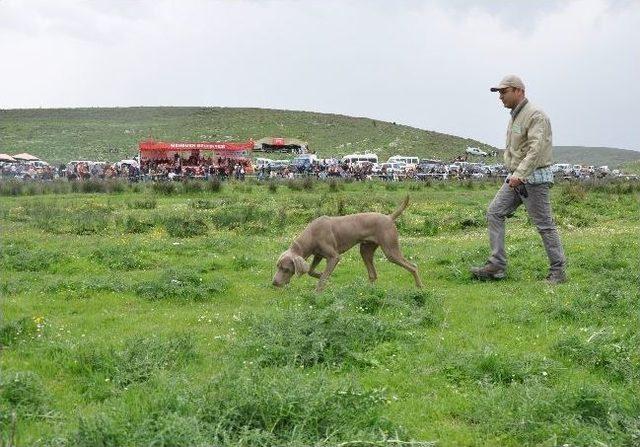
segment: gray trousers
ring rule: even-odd
[[[506,268],[507,262],[505,248],[505,219],[513,214],[523,202],[531,220],[532,220],[541,236],[549,260],[551,273],[564,271],[566,261],[559,235],[552,217],[549,186],[547,183],[536,185],[525,184],[528,197],[523,197],[514,189],[504,183],[488,207],[487,216],[490,243],[492,252],[488,262],[502,268]]]

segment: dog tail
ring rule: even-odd
[[[400,205],[390,216],[392,220],[394,220],[401,215],[403,211],[407,208],[409,201],[409,196],[408,194]]]

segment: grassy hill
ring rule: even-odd
[[[560,146],[554,146],[554,158],[556,162],[600,166],[607,165],[611,168],[618,168],[624,166],[631,162],[640,161],[640,151],[627,150],[607,147]]]
[[[151,135],[158,140],[191,141],[244,141],[252,138],[256,140],[267,136],[299,138],[309,142],[310,148],[325,157],[367,150],[374,151],[383,159],[395,154],[416,154],[422,157],[436,157],[449,160],[462,153],[467,146],[477,146],[491,153],[495,148],[475,140],[370,119],[309,112],[240,108],[155,107],[133,108],[26,109],[25,110],[0,110],[0,152],[12,154],[26,151],[55,164],[76,159],[88,159],[104,161],[116,161],[137,153],[137,143]]]

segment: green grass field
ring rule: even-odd
[[[198,183],[146,185],[109,184],[106,194],[99,185],[1,186],[0,193],[2,319],[0,323],[0,446],[166,446],[381,445],[494,446],[637,446],[640,442],[640,330],[638,310],[639,184],[560,184],[553,188],[554,211],[569,262],[567,283],[552,287],[543,282],[548,264],[539,237],[522,209],[508,222],[507,241],[510,264],[507,280],[495,283],[474,282],[467,269],[484,261],[489,251],[483,214],[498,185],[493,183],[439,184],[327,183],[306,181],[268,184],[247,183]],[[370,286],[357,248],[345,254],[322,294],[313,293],[316,280],[305,275],[281,290],[270,285],[277,257],[313,217],[368,211],[392,212],[407,193],[412,202],[398,222],[403,253],[418,266],[426,288],[415,290],[410,274],[376,254],[379,282]]]

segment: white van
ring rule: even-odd
[[[409,169],[414,168],[420,163],[419,157],[415,156],[394,155],[387,160],[387,163],[405,163]]]
[[[378,155],[371,153],[367,153],[361,154],[355,153],[353,154],[345,155],[342,159],[342,163],[357,164],[361,164],[366,162],[371,163],[378,164]]]

